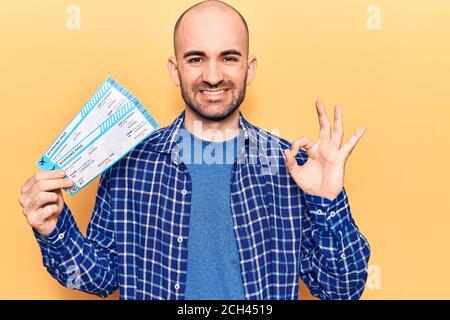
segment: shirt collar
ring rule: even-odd
[[[177,154],[178,138],[178,134],[183,122],[185,114],[184,110],[171,124],[162,130],[161,135],[158,140],[153,146],[153,150],[160,153],[172,153],[172,155]],[[241,112],[239,112],[239,119],[240,135],[246,145],[249,143],[252,145],[256,145],[257,140],[256,131],[252,125],[246,120]]]

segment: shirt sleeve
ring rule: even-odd
[[[83,236],[76,224],[69,208],[65,203],[56,227],[51,234],[46,237],[33,230],[43,256],[43,264],[51,275],[63,285],[71,289],[75,289],[105,297],[115,291],[118,286],[117,275],[117,255],[114,234],[114,227],[111,215],[108,187],[109,176],[105,173],[101,178],[96,198],[95,208],[87,232],[87,237]]]
[[[368,241],[360,232],[351,215],[350,208],[345,189],[333,200],[308,194],[304,194],[306,205],[302,213],[302,238],[300,254],[300,264],[299,269],[301,278],[308,287],[313,295],[323,299],[359,299],[363,292],[367,278],[367,270],[370,253],[370,247]]]

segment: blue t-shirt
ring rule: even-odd
[[[224,142],[212,142],[201,140],[190,133],[182,125],[183,133],[180,142],[180,156],[188,169],[192,184],[192,196],[189,226],[187,272],[185,299],[192,300],[210,299],[215,300],[224,300],[245,299],[237,242],[234,232],[231,211],[230,186],[232,170],[238,148],[238,137]]]

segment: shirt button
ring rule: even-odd
[[[331,217],[335,217],[336,216],[336,212],[335,211],[331,211],[330,215]]]
[[[64,237],[64,233],[60,233],[58,236],[58,239],[62,240]]]
[[[177,240],[180,244],[181,242],[182,244],[183,240],[182,236],[179,236]]]
[[[180,286],[177,282],[174,287],[175,287],[176,290],[179,290]]]
[[[345,254],[341,254],[340,258],[341,256],[341,259],[345,259],[346,258]]]
[[[317,212],[318,215],[321,215],[322,214],[322,210],[320,209],[318,209]]]
[[[187,193],[186,189],[184,189],[181,191],[182,195],[186,195]]]

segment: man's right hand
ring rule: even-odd
[[[50,235],[55,228],[56,224],[64,206],[64,201],[62,192],[62,188],[72,187],[73,183],[71,179],[65,177],[65,172],[62,170],[56,170],[52,171],[42,171],[37,173],[26,181],[22,187],[19,202],[23,209],[23,212],[29,224],[39,233],[44,236]]]

